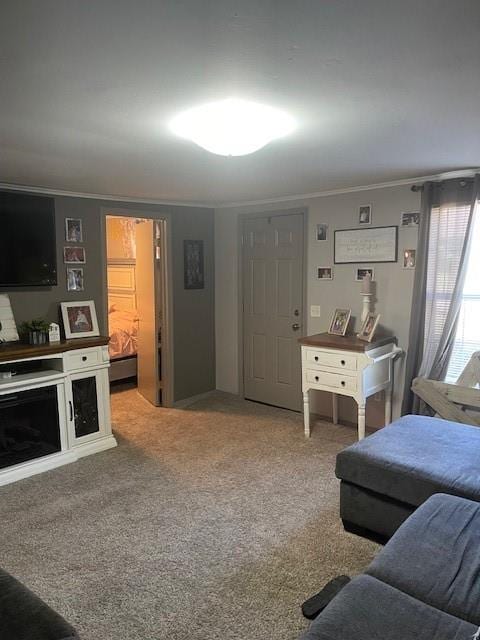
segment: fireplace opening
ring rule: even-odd
[[[56,385],[41,388],[4,395],[0,395],[0,468],[4,468],[61,451],[57,390]]]

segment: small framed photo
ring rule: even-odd
[[[331,321],[330,326],[328,333],[341,336],[344,336],[347,330],[350,319],[351,313],[351,309],[336,309],[333,316]]]
[[[316,237],[317,241],[325,241],[327,240],[328,232],[328,225],[323,223],[319,224],[317,224],[316,229]]]
[[[333,280],[333,271],[332,267],[317,267],[317,278],[320,280]]]
[[[419,226],[420,212],[401,212],[401,221],[400,228],[411,227],[415,227]]]
[[[416,265],[416,250],[414,249],[404,249],[403,254],[403,268],[406,269],[414,269]]]
[[[366,276],[369,276],[372,281],[374,280],[374,269],[372,268],[357,268],[356,271],[356,281],[363,281]]]
[[[76,292],[84,291],[84,281],[83,268],[67,268],[67,291],[78,291]]]
[[[83,242],[83,236],[82,219],[74,218],[65,218],[65,238],[67,242]]]
[[[64,246],[64,264],[86,264],[85,248],[83,247],[78,247]]]
[[[358,224],[361,225],[370,225],[372,222],[372,204],[362,205],[359,207],[359,211]]]
[[[360,332],[357,337],[362,340],[369,342],[371,342],[374,336],[380,318],[380,314],[369,313],[366,318],[361,327]]]
[[[68,339],[80,337],[91,337],[99,335],[99,330],[94,301],[90,301],[72,302],[61,302],[61,309],[65,333],[65,337]]]
[[[204,256],[204,240],[183,240],[184,250],[184,289],[188,290],[203,289],[205,288]]]

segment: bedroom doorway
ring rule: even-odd
[[[138,392],[154,406],[171,406],[168,370],[168,299],[167,220],[125,216],[111,213],[106,215],[106,250],[109,347],[111,365],[110,370],[111,386],[129,382],[130,387],[136,385]]]

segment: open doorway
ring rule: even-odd
[[[114,213],[106,215],[106,252],[107,298],[110,365],[110,382],[112,387],[136,386],[139,393],[155,406],[171,406],[171,379],[169,363],[169,319],[167,240],[167,220],[154,220],[146,218],[126,216]]]

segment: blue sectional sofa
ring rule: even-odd
[[[77,633],[64,619],[21,583],[5,571],[0,570],[0,640],[79,640]]]
[[[405,416],[365,439],[347,448],[337,455],[336,476],[341,479],[340,496],[340,514],[346,530],[387,540],[408,517],[430,496],[436,493],[446,493],[480,502],[480,428],[423,416]]]
[[[313,622],[301,640],[471,640],[477,633],[480,621],[480,504],[471,500],[444,494],[437,494],[429,498],[406,520],[363,574],[355,578],[336,596]]]

